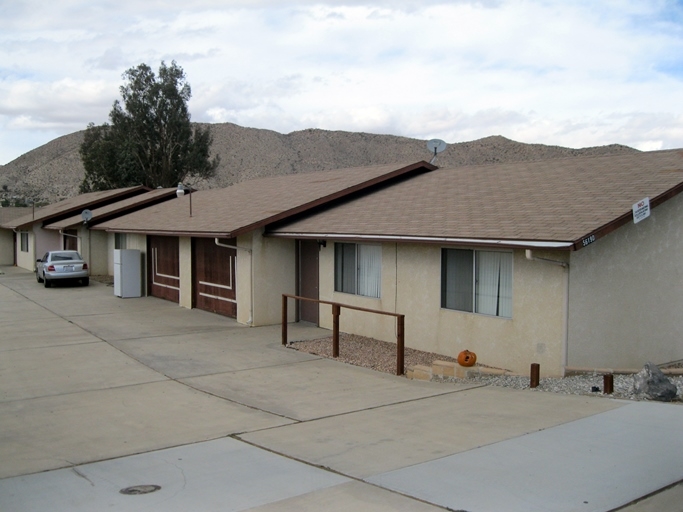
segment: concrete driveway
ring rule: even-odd
[[[279,342],[280,326],[248,328],[226,318],[152,298],[122,299],[114,297],[113,288],[92,281],[89,287],[42,288],[31,273],[4,267],[0,279],[0,510],[25,511],[143,510],[147,511],[338,510],[597,511],[679,510],[682,491],[683,409],[680,405],[640,403],[466,385],[419,382],[330,361],[282,347]],[[330,334],[322,329],[292,324],[289,339],[310,339]],[[132,487],[133,495],[119,492]]]

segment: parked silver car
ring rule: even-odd
[[[46,288],[51,286],[52,282],[57,280],[61,281],[66,280],[78,281],[86,287],[89,283],[89,276],[88,265],[77,251],[62,250],[64,251],[49,251],[40,259],[36,263],[36,275],[38,283],[43,283]]]

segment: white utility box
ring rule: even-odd
[[[114,252],[114,295],[123,298],[141,297],[141,254],[139,250],[129,249],[116,249]]]

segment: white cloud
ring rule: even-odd
[[[13,130],[11,146],[0,136],[0,162],[4,163],[34,147],[37,130],[49,137],[85,128],[88,122],[105,122],[126,68],[145,62],[155,69],[161,60],[175,60],[184,68],[194,94],[189,106],[195,121],[226,122],[287,132],[311,127],[388,133],[423,138],[439,137],[454,142],[498,134],[517,140],[578,147],[622,142],[640,148],[683,147],[683,134],[678,127],[683,116],[681,80],[683,76],[683,8],[665,0],[556,1],[552,0],[448,1],[325,1],[301,0],[284,3],[271,0],[201,0],[190,4],[173,0],[142,2],[128,0],[91,3],[78,0],[51,2],[29,0],[0,6],[0,134]],[[26,144],[16,141],[24,133]]]

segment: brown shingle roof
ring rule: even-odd
[[[36,209],[35,213],[29,213],[13,220],[3,223],[2,227],[13,229],[26,227],[38,221],[45,221],[65,215],[80,213],[84,209],[97,205],[103,204],[121,198],[125,198],[149,190],[145,187],[139,186],[111,190],[87,193],[72,197],[59,202]]]
[[[138,209],[146,205],[176,197],[176,188],[166,188],[164,189],[155,189],[148,192],[118,201],[92,210],[92,219],[89,225],[95,225],[99,222],[109,218],[113,218]],[[79,225],[83,222],[80,212],[78,214],[44,226],[45,229],[59,230]]]
[[[19,217],[23,216],[32,211],[32,209],[28,207],[0,207],[0,226],[4,223],[9,222]]]
[[[384,165],[272,177],[247,181],[222,189],[203,190],[191,193],[192,215],[190,217],[190,196],[172,200],[103,223],[93,228],[119,232],[178,235],[211,236],[233,237],[294,214],[302,212],[328,201],[347,195],[384,181],[406,175],[430,171],[437,168],[423,161],[413,164],[402,164]]]
[[[491,165],[468,166],[439,170],[424,174],[272,230],[273,234],[341,235],[371,237],[425,237],[489,241],[505,241],[514,246],[534,245],[510,242],[559,242],[576,249],[583,238],[591,234],[603,235],[631,219],[633,203],[649,196],[653,208],[683,189],[683,150],[670,150],[613,156],[585,157]]]

